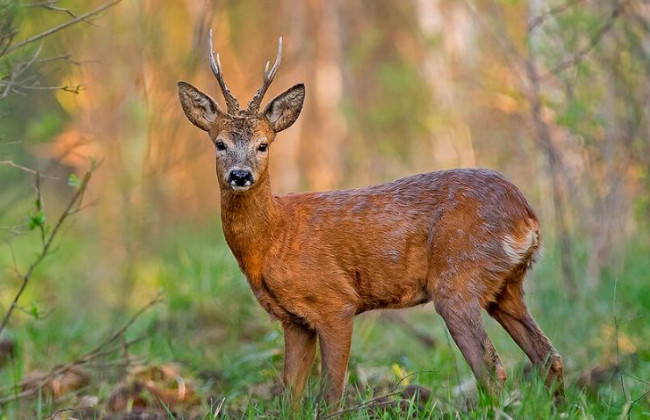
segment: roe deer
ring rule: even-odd
[[[541,244],[537,217],[519,189],[498,173],[482,169],[461,169],[419,174],[385,184],[350,190],[273,195],[268,171],[269,151],[277,133],[291,126],[299,116],[305,95],[304,84],[297,84],[275,98],[260,112],[261,101],[276,73],[281,60],[281,37],[274,66],[266,65],[262,84],[244,111],[226,85],[218,56],[214,59],[211,32],[209,62],[225,98],[227,111],[222,111],[214,100],[186,82],[178,82],[180,102],[189,121],[208,133],[216,149],[216,170],[221,196],[221,217],[225,238],[260,305],[283,326],[285,339],[284,384],[295,402],[300,400],[319,338],[323,379],[330,404],[340,401],[344,388],[354,316],[373,309],[410,307],[432,301],[480,384],[493,393],[498,392],[507,374],[481,322],[482,308],[500,323],[535,364],[545,370],[547,386],[554,383],[560,396],[563,385],[561,358],[527,310],[523,297],[524,276],[534,261]]]

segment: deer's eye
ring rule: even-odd
[[[217,141],[215,145],[216,145],[216,149],[219,151],[223,151],[226,150],[226,144],[221,141]]]
[[[266,152],[268,149],[268,144],[266,143],[262,143],[258,146],[257,150],[260,152]]]

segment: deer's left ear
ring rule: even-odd
[[[212,124],[223,115],[215,101],[209,96],[200,91],[193,86],[185,82],[177,82],[180,101],[183,109],[188,119],[196,126],[208,132]]]
[[[292,87],[272,100],[265,109],[264,114],[270,123],[273,130],[277,133],[291,126],[297,119],[300,114],[303,105],[305,94],[305,85],[301,83]]]

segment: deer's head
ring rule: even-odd
[[[277,133],[291,126],[297,119],[301,111],[305,94],[304,84],[297,84],[275,98],[260,112],[261,102],[277,71],[281,60],[282,39],[279,40],[276,60],[270,70],[267,61],[262,85],[257,91],[245,110],[240,110],[237,99],[232,95],[224,80],[219,55],[215,58],[213,52],[212,31],[210,31],[209,45],[210,49],[209,57],[212,70],[219,84],[227,106],[226,112],[222,111],[214,99],[184,81],[178,83],[180,101],[187,118],[196,126],[207,132],[215,147],[216,161],[216,169],[220,187],[242,192],[251,189],[267,176],[269,148]]]

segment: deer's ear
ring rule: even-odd
[[[265,109],[264,114],[270,123],[273,130],[277,133],[291,126],[297,119],[300,114],[303,105],[305,94],[305,86],[301,83],[292,87],[272,100]]]
[[[219,109],[217,103],[209,96],[200,91],[190,84],[183,82],[177,82],[180,101],[185,114],[190,121],[196,126],[207,132],[210,127],[219,117],[223,115]]]

